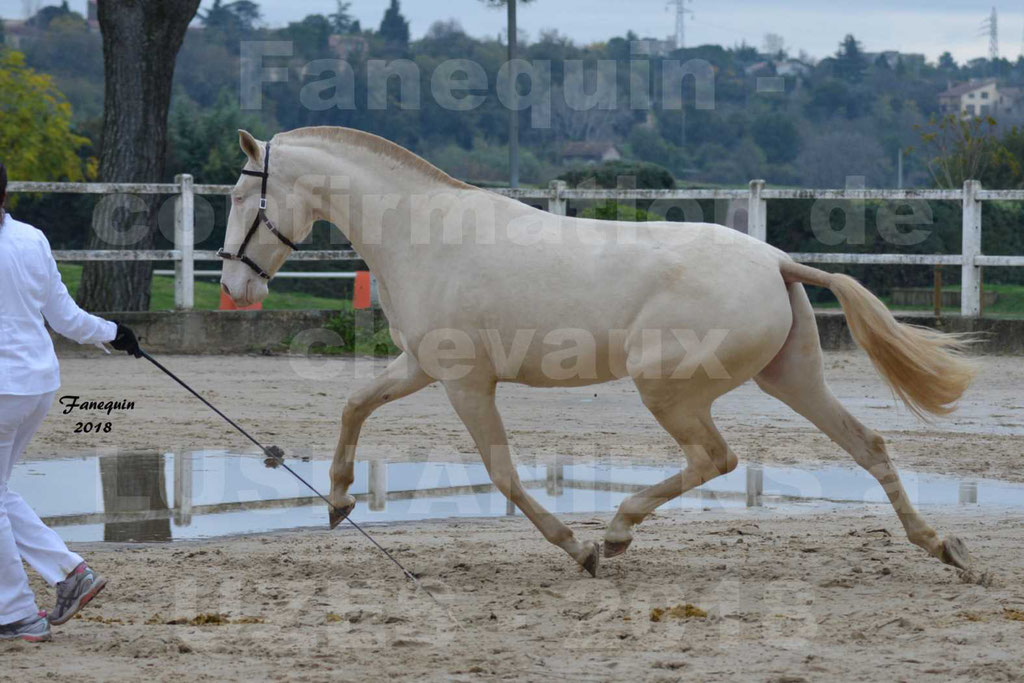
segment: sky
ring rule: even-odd
[[[959,62],[988,55],[988,37],[981,28],[992,7],[992,0],[858,0],[854,3],[828,0],[691,0],[688,4],[694,13],[687,21],[687,45],[710,43],[731,46],[743,42],[760,47],[767,32],[780,34],[793,56],[803,50],[816,59],[834,53],[845,33],[852,33],[868,52],[892,49],[925,54],[931,62],[948,49]],[[674,12],[666,8],[667,0],[537,0],[519,7],[519,27],[535,40],[542,30],[556,29],[578,43],[601,41],[631,29],[642,37],[666,37],[674,32]],[[456,19],[471,36],[494,36],[504,29],[505,9],[491,9],[479,0],[400,0],[402,12],[410,22],[412,38],[421,37],[435,20]],[[281,26],[312,13],[328,14],[335,10],[336,0],[257,0],[267,26]],[[1024,2],[995,4],[999,14],[1000,55],[1014,60],[1021,52],[1024,29]],[[350,0],[350,11],[366,27],[377,27],[390,0]],[[26,3],[57,4],[57,0],[0,0],[0,16],[23,19]],[[68,0],[71,8],[84,14],[87,0]],[[202,0],[201,9],[211,6],[214,0]]]

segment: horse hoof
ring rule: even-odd
[[[264,461],[265,468],[275,469],[278,467],[284,462],[285,456],[283,450],[274,444],[265,450],[266,457]]]
[[[617,542],[604,541],[604,558],[611,558],[620,555],[626,551],[632,542],[632,538],[628,540]]]
[[[596,577],[601,553],[601,548],[599,544],[593,542],[589,542],[590,550],[584,560],[580,562],[581,566],[593,577]]]
[[[329,524],[331,530],[335,529],[344,519],[348,517],[351,512],[354,508],[355,504],[353,503],[349,505],[341,508],[331,507],[329,511]]]
[[[960,569],[966,569],[970,563],[970,556],[966,546],[960,539],[955,536],[947,536],[944,540],[941,561],[945,563],[956,567]]]

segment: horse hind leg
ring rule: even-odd
[[[851,455],[857,463],[875,477],[887,495],[910,541],[945,563],[964,569],[971,561],[966,547],[956,536],[947,536],[943,541],[911,504],[897,471],[888,454],[882,437],[859,422],[836,398],[825,383],[823,359],[813,313],[802,285],[790,285],[790,296],[794,313],[794,323],[790,335],[779,354],[754,378],[758,385],[767,393],[781,400],[811,422]]]
[[[621,503],[615,516],[606,531],[604,539],[604,556],[608,558],[624,553],[632,541],[632,528],[661,505],[718,476],[727,474],[736,468],[738,460],[712,422],[709,405],[696,407],[677,398],[683,393],[674,389],[667,392],[661,391],[657,384],[638,380],[637,384],[645,403],[657,420],[677,442],[683,450],[687,463],[682,472],[634,494]]]

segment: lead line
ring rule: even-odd
[[[139,348],[141,355],[187,390],[263,451],[265,455],[274,459],[299,481],[325,502],[336,514],[339,510],[332,504],[328,498],[296,472],[286,463],[275,447],[271,448],[266,447],[235,422],[145,351]],[[423,591],[433,602],[446,611],[449,617],[460,630],[464,630],[461,624],[455,617],[449,608],[443,604],[408,570],[385,548],[379,543],[365,530],[346,515],[345,519],[365,537],[401,570],[406,577],[413,582],[418,591]]]

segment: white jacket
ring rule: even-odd
[[[80,343],[99,343],[113,340],[116,334],[116,324],[84,312],[72,299],[62,281],[46,237],[36,228],[15,220],[8,215],[0,226],[0,394],[33,395],[54,391],[60,386],[58,361],[43,319],[58,333]]]

